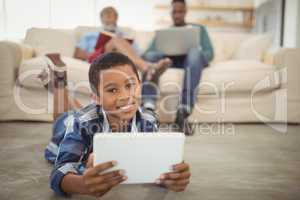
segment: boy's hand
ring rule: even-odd
[[[156,182],[157,184],[162,185],[173,191],[178,192],[184,191],[189,183],[191,181],[189,181],[191,174],[189,169],[189,165],[186,163],[181,163],[173,166],[173,168],[174,172],[166,173],[161,175],[160,177]]]
[[[83,175],[83,182],[86,188],[84,189],[86,190],[88,195],[96,196],[98,197],[102,196],[115,186],[126,180],[128,178],[123,174],[126,173],[122,170],[117,170],[102,174],[99,174],[102,172],[116,165],[116,162],[114,161],[104,163],[93,166],[93,156],[92,153],[89,157],[86,167],[87,168]]]

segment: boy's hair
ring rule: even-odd
[[[180,3],[182,3],[186,5],[186,1],[184,0],[172,0],[171,4],[179,2]]]
[[[114,7],[110,6],[103,8],[100,12],[100,18],[104,17],[102,16],[109,12],[113,12],[118,18],[118,13],[116,9]]]
[[[110,52],[112,53],[107,53],[100,56],[95,59],[92,63],[89,70],[89,81],[91,89],[95,94],[99,95],[98,87],[100,82],[100,72],[103,70],[110,69],[119,66],[127,65],[131,66],[139,81],[140,81],[137,69],[135,64],[126,56],[120,53],[116,52]]]

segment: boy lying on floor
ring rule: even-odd
[[[90,195],[100,197],[119,184],[127,179],[126,173],[120,170],[104,173],[102,172],[118,164],[114,161],[100,164],[93,166],[93,137],[96,132],[130,132],[134,131],[143,132],[154,132],[158,131],[158,122],[153,111],[141,107],[139,101],[141,93],[141,85],[135,65],[128,57],[118,53],[107,53],[98,58],[91,64],[89,72],[89,80],[93,95],[92,94],[93,103],[79,110],[62,114],[56,121],[53,128],[53,136],[45,152],[45,156],[48,161],[54,164],[54,168],[51,174],[50,181],[51,187],[56,193],[61,195],[78,194]],[[190,174],[188,163],[180,163],[173,166],[173,172],[163,174],[157,179],[156,184],[177,192],[185,190],[189,182]]]

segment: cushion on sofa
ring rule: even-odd
[[[248,92],[252,90],[258,84],[263,81],[269,83],[259,90],[262,92],[264,92],[276,89],[280,87],[280,79],[275,67],[274,66],[265,64],[261,62],[250,60],[229,60],[231,61],[222,62],[214,65],[203,70],[201,82],[198,87],[199,93],[204,95],[209,94],[214,94],[225,91],[230,92]],[[181,92],[183,80],[184,71],[181,69],[169,68],[161,77],[159,83],[159,88],[162,93],[177,93]]]
[[[26,36],[24,40],[24,43],[29,45],[34,48],[35,52],[37,56],[44,55],[48,53],[59,53],[64,56],[68,56],[71,57],[73,56],[76,43],[76,38],[73,30],[58,29],[44,28],[32,28],[27,31]]]
[[[255,60],[259,61],[263,60],[263,58],[268,49],[271,47],[272,43],[272,35],[267,33],[268,34],[265,34],[255,35],[246,40],[243,41],[239,46],[235,52],[232,59],[245,60],[243,59],[250,60]]]
[[[78,92],[86,94],[90,94],[90,90],[88,78],[89,63],[80,60],[67,57],[62,57],[62,61],[66,64],[67,70],[68,86],[69,90]],[[18,79],[20,84],[25,87],[34,88],[43,88],[42,82],[38,76],[44,70],[48,71],[48,67],[49,59],[43,56],[38,57],[23,61],[19,69],[19,74]]]
[[[212,62],[212,63],[216,63],[228,60],[232,57],[234,53],[239,46],[241,42],[246,40],[251,37],[252,34],[247,33],[243,33],[213,32],[209,32],[209,36],[210,36],[214,51],[214,58]]]

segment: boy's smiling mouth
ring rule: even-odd
[[[130,111],[134,109],[135,108],[135,104],[137,103],[134,102],[132,102],[127,104],[115,107],[119,110],[123,111],[127,112],[125,111]]]

